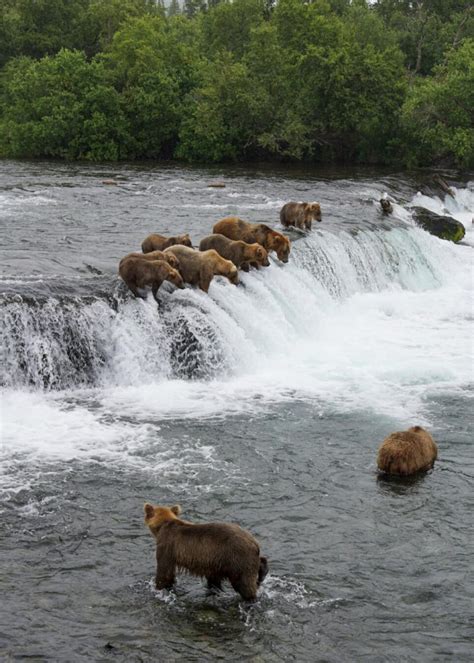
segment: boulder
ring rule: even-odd
[[[226,187],[225,183],[215,181],[217,182],[211,182],[207,184],[207,187],[212,188],[224,188]]]
[[[455,242],[459,242],[464,238],[465,230],[463,224],[449,216],[443,216],[421,207],[414,207],[412,210],[415,222],[421,227],[437,237]]]

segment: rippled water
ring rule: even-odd
[[[44,162],[0,164],[1,282],[2,368],[1,529],[2,589],[0,651],[5,658],[49,660],[271,661],[471,661],[473,580],[470,568],[474,465],[472,455],[472,249],[473,183],[457,181],[454,200],[441,198],[428,185],[429,173],[415,179],[399,174],[309,171],[268,168],[212,170],[166,166],[80,166]],[[161,291],[159,303],[132,299],[115,274],[121,255],[138,248],[148,232],[190,233],[196,245],[218,219],[229,214],[278,226],[278,208],[289,199],[320,200],[324,219],[309,236],[294,232],[290,263],[246,274],[238,288],[216,278],[207,296],[195,289]],[[208,598],[200,580],[181,575],[174,593],[153,590],[154,548],[142,520],[143,501],[180,505],[189,520],[234,520],[255,533],[271,564],[256,604],[244,605],[232,591]],[[403,482],[380,480],[375,473],[376,448],[387,434],[417,423],[428,426],[440,446],[440,459],[432,473]],[[421,204],[437,212],[449,211],[467,226],[466,240],[458,246],[434,238],[413,225],[409,206]],[[377,200],[386,192],[396,202],[393,218],[382,217]],[[208,181],[224,180],[225,189],[207,188]],[[101,180],[116,176],[118,186],[104,186]]]

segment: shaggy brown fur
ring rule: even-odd
[[[162,251],[157,250],[145,254],[137,252],[131,253],[127,255],[122,258],[119,264],[119,268],[120,270],[120,265],[130,258],[138,258],[149,261],[163,260],[176,270],[179,264],[178,260],[172,253],[166,254]]]
[[[192,285],[199,285],[200,289],[207,293],[212,279],[216,275],[226,276],[230,282],[234,284],[238,284],[238,271],[236,266],[230,261],[223,258],[213,249],[201,252],[181,245],[176,245],[166,249],[164,253],[171,253],[175,255],[179,262],[179,271],[184,281]]]
[[[119,266],[119,274],[129,288],[136,297],[141,297],[138,288],[142,289],[151,285],[153,295],[156,299],[158,289],[165,280],[169,281],[179,288],[184,288],[183,280],[179,272],[173,268],[166,262],[161,260],[151,261],[144,260],[142,255],[138,258],[130,257],[126,260],[121,262]]]
[[[165,237],[158,234],[151,234],[142,242],[142,249],[143,253],[148,253],[157,250],[163,251],[170,246],[181,245],[192,247],[192,243],[189,234],[170,237]]]
[[[255,243],[261,244],[268,252],[275,251],[279,259],[283,262],[288,262],[290,250],[290,242],[287,237],[263,224],[252,224],[244,221],[236,217],[226,217],[214,225],[212,233],[221,234],[233,240],[240,240],[250,244]]]
[[[378,468],[385,473],[393,475],[408,475],[427,470],[431,468],[437,458],[437,446],[430,434],[420,426],[414,426],[406,431],[393,433],[386,438],[379,449],[377,461]]]
[[[288,202],[280,209],[280,218],[281,224],[285,227],[293,226],[302,230],[303,229],[311,230],[312,226],[312,221],[316,221],[321,222],[321,211],[320,204],[315,202],[309,203],[305,202],[301,203],[293,202]]]
[[[145,521],[156,541],[156,557],[157,561],[156,584],[157,589],[171,588],[175,581],[176,569],[185,570],[193,575],[207,578],[208,588],[220,590],[222,581],[227,579],[244,600],[255,600],[258,587],[265,577],[268,570],[267,558],[260,556],[259,544],[252,535],[235,524],[217,523],[194,524],[180,519],[181,508],[179,506],[167,507],[156,506],[146,503],[144,507]]]
[[[200,242],[199,249],[201,251],[212,249],[216,250],[222,257],[233,262],[239,268],[248,271],[250,266],[269,266],[268,254],[264,247],[257,243],[249,244],[245,242],[231,240],[223,235],[217,234],[213,234],[206,237]]]

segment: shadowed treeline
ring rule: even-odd
[[[474,104],[474,14],[470,0],[380,0],[376,2],[341,0],[233,0],[185,0],[184,6],[173,1],[166,10],[162,1],[141,0],[3,0],[0,19],[0,157],[52,157],[95,160],[178,159],[209,162],[266,159],[384,163],[401,162],[408,164],[474,166],[474,135],[472,111]]]

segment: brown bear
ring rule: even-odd
[[[212,249],[216,250],[222,257],[233,262],[239,268],[249,272],[249,266],[256,266],[257,269],[261,266],[269,266],[268,254],[264,247],[257,243],[251,244],[241,241],[235,241],[229,239],[223,235],[217,234],[213,234],[206,237],[200,242],[199,249],[201,251]]]
[[[238,268],[230,261],[225,259],[212,249],[201,252],[185,246],[177,245],[166,249],[164,253],[171,253],[175,255],[179,262],[179,271],[184,281],[192,285],[199,285],[200,289],[207,293],[213,276],[218,275],[227,277],[230,282],[236,285],[238,284]]]
[[[170,246],[181,245],[192,247],[192,243],[189,234],[180,235],[178,236],[168,237],[168,238],[158,234],[150,234],[142,243],[142,249],[143,253],[148,253],[157,250],[163,251]]]
[[[159,260],[163,260],[176,270],[179,264],[178,260],[172,253],[166,254],[162,251],[157,250],[145,254],[137,252],[130,253],[122,258],[119,264],[119,269],[121,264],[130,258],[139,258],[143,260],[152,261]]]
[[[161,260],[151,261],[144,260],[142,256],[138,258],[131,257],[124,261],[122,260],[119,266],[119,273],[122,279],[131,291],[137,297],[141,297],[138,288],[142,289],[151,285],[153,295],[156,299],[158,289],[165,280],[169,281],[180,289],[184,288],[184,283],[180,273],[166,262]]]
[[[405,431],[392,433],[383,442],[378,451],[377,465],[380,470],[388,474],[405,476],[430,469],[437,458],[437,446],[430,434],[420,426],[415,426]]]
[[[389,199],[385,198],[383,198],[379,200],[384,214],[389,214],[393,212],[393,208],[391,203]]]
[[[320,204],[316,202],[306,203],[288,202],[280,209],[280,218],[281,224],[285,227],[293,226],[302,230],[304,229],[311,230],[312,226],[312,221],[316,221],[321,222],[321,211]]]
[[[195,524],[180,519],[181,510],[179,506],[166,507],[156,506],[146,503],[144,507],[145,521],[156,541],[156,558],[157,562],[156,581],[156,589],[170,589],[175,581],[176,570],[185,570],[194,576],[206,577],[209,590],[222,590],[222,580],[229,580],[234,590],[240,594],[244,600],[255,600],[258,587],[264,579],[268,571],[268,563],[265,557],[260,556],[259,544],[253,536],[236,524],[214,523]]]
[[[213,226],[213,233],[217,234],[221,234],[233,240],[240,240],[250,244],[255,243],[259,243],[265,248],[267,252],[275,251],[278,257],[282,262],[287,263],[289,258],[290,248],[290,242],[288,238],[264,224],[252,224],[233,216],[222,219]]]

